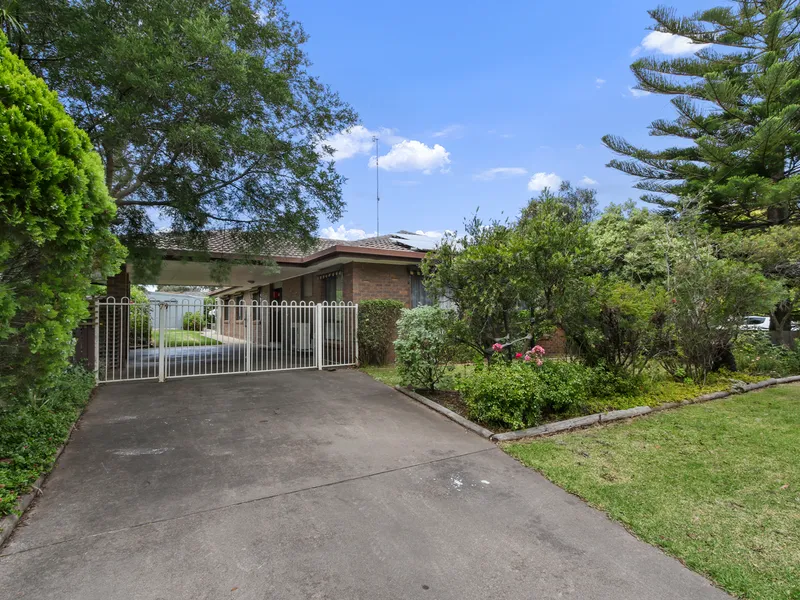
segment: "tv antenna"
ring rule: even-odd
[[[376,235],[380,235],[380,226],[379,205],[380,201],[379,190],[379,136],[373,136],[371,141],[375,142],[376,152]]]

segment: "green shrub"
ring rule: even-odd
[[[63,444],[71,427],[88,401],[94,382],[94,375],[79,367],[71,367],[52,378],[50,387],[32,397],[18,398],[0,409],[0,460],[0,505],[0,516],[9,514],[16,504],[17,497],[29,491],[31,484],[43,473],[50,470],[57,448]]]
[[[487,367],[478,367],[471,373],[460,378],[457,386],[469,410],[471,418],[489,424],[515,429],[536,426],[544,417],[559,416],[571,416],[582,412],[588,400],[595,375],[594,370],[578,362],[547,360],[540,366],[515,360],[511,362],[497,362]]]
[[[207,325],[207,318],[201,310],[196,312],[190,312],[184,313],[183,318],[182,329],[192,331],[201,331],[205,329]]]
[[[6,37],[0,33],[0,208],[0,383],[0,399],[23,395],[65,368],[74,349],[73,331],[88,314],[87,297],[92,276],[114,274],[124,256],[124,250],[110,230],[116,211],[104,183],[104,171],[99,157],[92,149],[87,135],[76,127],[53,92],[48,90],[43,80],[33,76],[21,60],[8,50]]]
[[[132,287],[131,291],[130,328],[130,334],[132,338],[133,347],[143,347],[148,345],[150,341],[150,335],[152,311],[152,307],[145,293],[139,287]]]
[[[398,371],[404,383],[416,388],[433,390],[446,374],[457,351],[457,345],[453,342],[451,331],[455,316],[451,311],[432,306],[424,306],[414,309],[403,309],[400,319],[397,323],[398,338],[394,344]]]
[[[781,345],[773,345],[767,332],[755,331],[741,332],[734,346],[734,355],[739,368],[748,373],[775,376],[784,376],[800,374],[800,349],[790,349]]]
[[[358,333],[359,359],[361,364],[378,366],[386,364],[392,344],[396,334],[396,324],[404,307],[402,302],[395,300],[386,300],[377,299],[361,301],[358,308]]]

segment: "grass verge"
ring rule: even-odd
[[[59,447],[65,442],[71,428],[87,403],[95,383],[93,375],[80,367],[73,367],[64,372],[48,390],[35,397],[15,400],[0,408],[0,517],[10,514],[15,508],[18,497],[28,492],[38,477],[52,468],[55,455]]]
[[[567,490],[578,495],[622,523],[642,539],[660,547],[733,594],[753,600],[800,599],[800,487],[800,386],[785,386],[658,414],[628,422],[555,436],[531,442],[504,445],[505,451]]]

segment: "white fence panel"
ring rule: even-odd
[[[357,331],[358,306],[351,303],[241,303],[188,299],[177,302],[135,302],[127,298],[107,298],[96,302],[96,375],[99,382],[181,378],[236,373],[278,371],[349,366],[358,363]]]

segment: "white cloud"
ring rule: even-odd
[[[585,149],[586,148],[582,145],[584,144],[577,144],[576,146],[576,150],[580,151]]]
[[[633,87],[629,87],[628,89],[630,94],[633,98],[639,98],[647,96],[651,94],[651,92],[639,89]]]
[[[347,228],[343,225],[340,225],[336,228],[331,226],[320,229],[320,236],[327,239],[353,241],[375,236],[376,232],[369,233],[362,229],[352,228]]]
[[[681,36],[664,32],[657,31],[653,31],[642,40],[641,45],[636,47],[630,54],[634,57],[644,50],[649,50],[668,55],[686,55],[693,54],[710,45],[711,44],[695,44],[688,38]]]
[[[596,86],[598,89],[602,87],[606,82],[607,81],[601,78],[596,78],[595,82]]]
[[[343,160],[361,154],[365,154],[374,151],[375,145],[373,138],[377,136],[384,143],[394,144],[404,139],[394,134],[394,130],[386,128],[371,130],[361,125],[356,125],[350,129],[336,134],[319,145],[318,151],[323,152],[322,145],[333,147],[334,153],[331,157],[332,160]]]
[[[533,191],[541,191],[546,188],[556,188],[561,184],[562,180],[559,176],[554,173],[547,173],[541,172],[533,175],[528,183],[528,190]]]
[[[447,172],[447,165],[451,162],[449,157],[450,153],[441,145],[435,144],[432,148],[417,140],[404,140],[393,145],[388,153],[380,158],[379,167],[388,171],[421,171],[426,174],[430,174],[434,169],[438,169],[442,172]],[[368,163],[370,168],[376,168],[376,157],[372,156]]]
[[[463,134],[464,126],[459,124],[454,124],[446,127],[441,130],[434,133],[432,135],[433,138],[447,137],[459,137]]]
[[[583,185],[595,185],[599,182],[585,175],[584,177],[579,180],[579,183]]]
[[[523,176],[527,174],[527,170],[525,168],[517,167],[497,167],[482,171],[473,175],[473,179],[477,181],[491,181],[497,178],[505,178],[517,176]]]

